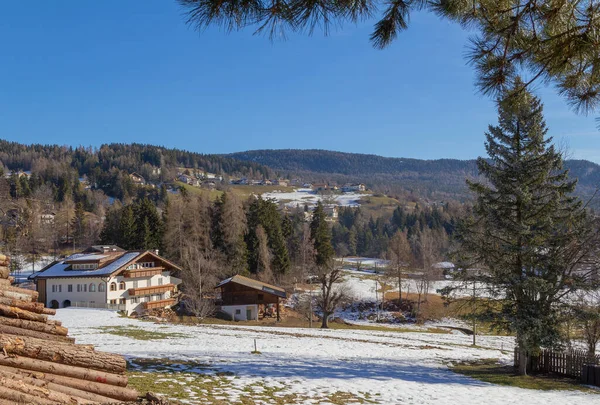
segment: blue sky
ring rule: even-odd
[[[473,158],[484,153],[483,134],[489,124],[497,121],[493,102],[475,91],[473,71],[464,60],[468,34],[458,26],[426,13],[414,14],[409,29],[385,51],[374,50],[368,41],[373,21],[336,29],[327,37],[317,32],[313,36],[289,35],[287,41],[270,42],[265,36],[253,36],[251,29],[227,34],[215,27],[199,33],[186,25],[182,10],[174,0],[33,1],[4,2],[0,3],[0,138],[21,142],[95,146],[111,142],[140,142],[186,149],[204,153],[222,153],[265,148],[315,148],[413,158]],[[572,157],[588,159],[600,163],[600,135],[593,117],[577,116],[551,88],[538,87],[536,91],[543,99],[550,132],[560,144],[568,146]]]

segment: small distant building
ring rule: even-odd
[[[262,185],[269,186],[267,185],[272,185],[273,183],[272,181],[267,179],[268,180],[264,180],[262,183]]]
[[[161,175],[161,171],[162,172],[160,167],[153,167],[151,170],[152,175],[157,176]]]
[[[288,181],[284,179],[278,179],[273,181],[273,185],[279,185],[277,186],[287,187],[288,185]]]
[[[194,177],[190,175],[184,174],[180,174],[177,179],[181,182],[185,183],[186,184],[194,186],[198,186],[199,185],[199,181]]]
[[[213,181],[204,181],[201,185],[202,188],[210,189],[211,190],[216,188],[216,183]]]
[[[50,225],[54,224],[56,215],[56,213],[52,211],[44,211],[40,216],[40,222],[45,225]]]
[[[288,298],[285,289],[239,275],[236,275],[232,277],[222,281],[215,288],[220,290],[220,296],[221,310],[230,315],[232,319],[236,321],[257,320],[262,316],[263,319],[270,316],[275,316],[279,322],[280,318],[280,300]]]
[[[62,308],[72,306],[78,306],[94,308],[105,308],[124,311],[129,315],[135,312],[139,314],[146,310],[170,307],[176,303],[175,293],[181,280],[171,274],[182,269],[154,251],[126,251],[114,245],[97,245],[52,263],[30,277],[34,282],[39,295],[38,301],[51,308]]]
[[[312,189],[315,191],[321,191],[328,190],[328,188],[329,188],[327,183],[315,183],[312,185]]]
[[[331,221],[336,221],[338,218],[338,206],[334,204],[330,204],[332,205],[327,205],[323,207],[324,211],[327,216],[326,220]]]
[[[143,176],[135,172],[134,172],[129,175],[132,180],[135,184],[144,185],[146,182]]]
[[[366,191],[366,187],[364,184],[360,183],[361,184],[347,184],[342,187],[342,191],[345,192],[362,192]]]

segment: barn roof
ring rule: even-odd
[[[287,297],[285,289],[269,284],[265,283],[239,275],[234,276],[220,282],[215,288],[218,288],[230,283],[233,283],[241,285],[264,292],[284,298]]]

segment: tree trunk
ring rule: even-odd
[[[46,315],[38,314],[18,308],[1,304],[0,305],[0,316],[3,316],[11,318],[23,319],[31,321],[46,323],[49,321]]]
[[[5,370],[17,374],[54,383],[63,386],[83,391],[103,397],[114,399],[121,401],[135,401],[139,395],[136,390],[124,387],[118,386],[83,380],[77,378],[67,377],[49,373],[38,372],[15,368],[0,366],[0,370]]]
[[[86,401],[90,401],[103,404],[117,401],[118,399],[111,398],[93,393],[80,389],[70,387],[45,380],[36,375],[27,375],[27,373],[22,373],[15,369],[11,369],[7,367],[0,366],[0,375],[13,380],[22,381],[33,386],[41,387],[67,395],[76,397]]]
[[[82,400],[60,393],[56,392],[40,387],[33,386],[20,381],[15,381],[0,375],[0,397],[13,400],[17,403],[46,405],[67,404],[77,405],[82,404],[89,404],[89,401]]]
[[[11,307],[15,307],[21,309],[39,314],[43,312],[44,308],[44,304],[36,302],[29,302],[12,298],[0,297],[0,304]]]
[[[4,335],[0,334],[0,346],[7,354],[14,354],[40,360],[45,360],[72,366],[84,367],[114,373],[124,373],[126,369],[126,362],[122,356],[109,353],[96,352],[88,348],[77,345],[56,344],[56,342],[50,347],[44,340],[28,337],[16,337],[9,335]]]
[[[17,327],[0,324],[0,334],[4,333],[5,334],[20,336],[24,336],[31,337],[48,341],[67,343],[71,344],[75,343],[75,339],[70,337],[58,335],[50,334],[42,332],[34,331],[28,329],[24,329]]]
[[[9,268],[5,266],[0,266],[0,278],[3,279],[7,279],[9,275]]]
[[[4,386],[0,386],[0,399],[7,400],[13,405],[17,404],[38,405],[57,405],[57,401],[54,401],[32,395],[27,394],[20,391],[9,388]]]
[[[13,318],[8,318],[0,316],[0,325],[3,325],[15,327],[54,335],[67,336],[68,332],[68,329],[61,326],[59,326],[49,323],[45,323]]]
[[[32,296],[29,294],[21,292],[14,291],[10,291],[3,289],[2,288],[0,284],[0,297],[2,297],[20,300],[30,302],[32,302]]]
[[[91,401],[86,399],[54,390],[48,387],[48,383],[41,381],[37,384],[33,379],[25,379],[17,375],[1,372],[0,373],[0,383],[5,387],[31,395],[52,401],[59,404],[74,404],[72,405],[88,404],[92,403]],[[31,384],[31,380],[33,380],[35,384]]]
[[[61,376],[104,384],[108,384],[126,388],[128,380],[127,376],[123,375],[94,370],[88,368],[71,366],[47,361],[16,356],[12,357],[6,356],[0,352],[0,365],[18,368],[37,372],[50,373]]]
[[[323,313],[322,322],[321,328],[325,328],[323,329],[329,328],[328,323],[329,318],[329,314]]]
[[[0,290],[17,292],[22,294],[26,294],[31,296],[31,301],[37,301],[39,294],[37,291],[30,290],[9,285],[5,285],[0,284]]]
[[[519,359],[518,366],[518,374],[523,376],[527,375],[528,354],[527,353],[522,347],[519,347],[518,352],[519,350],[519,354],[518,359]]]

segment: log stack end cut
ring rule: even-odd
[[[126,362],[122,356],[114,354],[95,351],[92,346],[75,344],[75,340],[68,336],[68,330],[57,321],[49,319],[49,315],[55,315],[55,310],[45,308],[43,304],[37,302],[38,292],[12,286],[9,276],[9,257],[0,254],[0,405],[11,404],[53,405],[60,404],[109,404],[138,401],[139,395],[137,391],[127,387]]]

